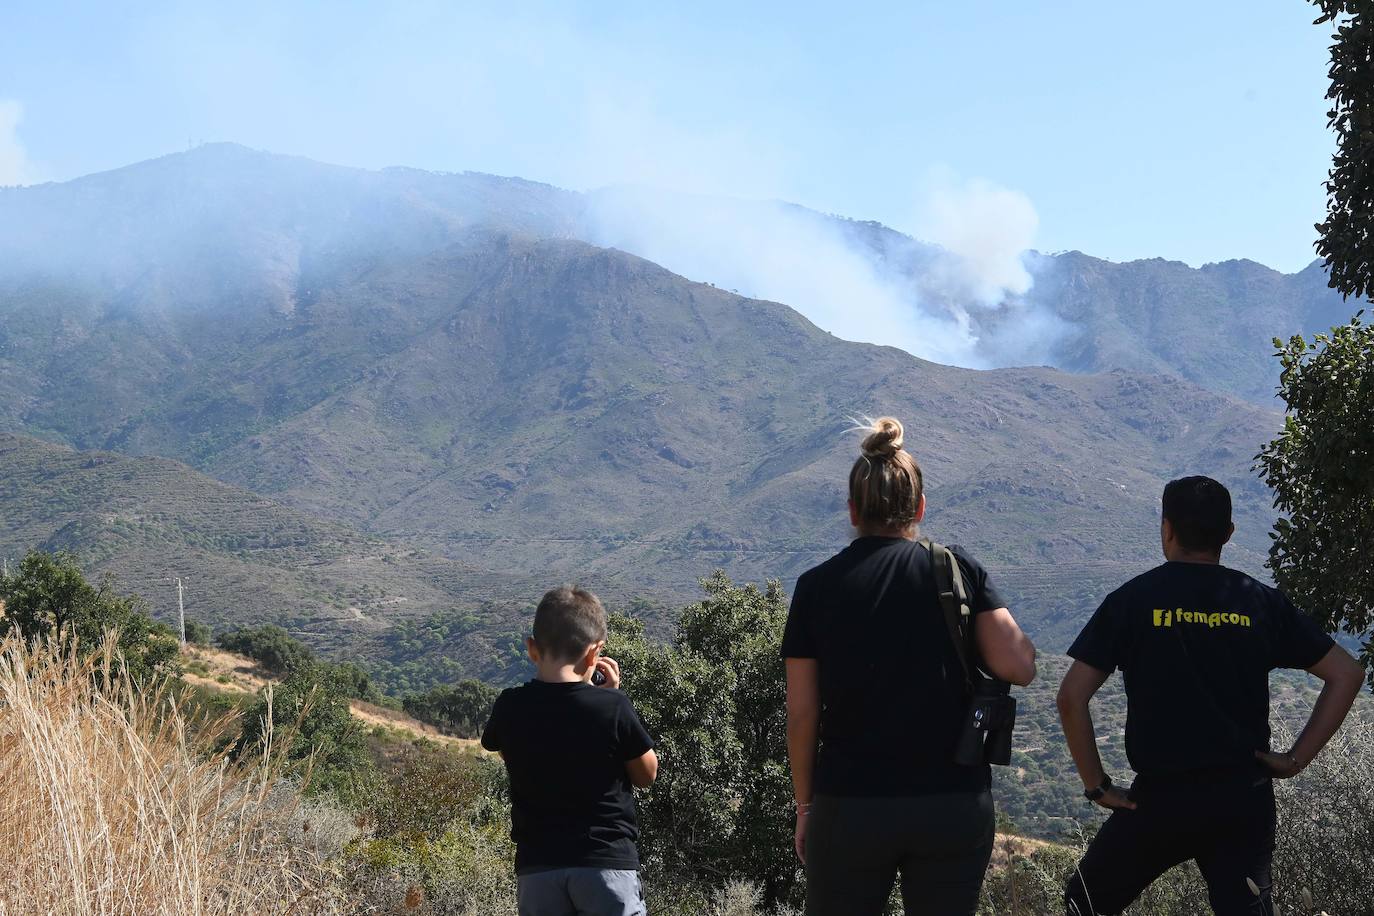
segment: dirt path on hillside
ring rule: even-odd
[[[480,743],[475,739],[467,739],[445,735],[430,725],[421,722],[402,712],[378,706],[359,700],[351,700],[350,710],[354,717],[370,725],[399,730],[446,745],[454,745],[470,749],[480,749]]]

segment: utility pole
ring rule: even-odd
[[[184,608],[184,585],[183,580],[179,577],[163,577],[156,580],[162,582],[174,582],[177,590],[178,610],[178,628],[180,640],[180,644],[184,647],[186,643],[185,621]]]
[[[184,588],[182,580],[179,577],[175,579],[178,593],[178,615],[180,642],[183,647],[186,645],[186,637],[184,607]]]

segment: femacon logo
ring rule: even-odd
[[[1176,609],[1153,609],[1153,626],[1158,627],[1172,627],[1176,623],[1181,626],[1186,624],[1203,625],[1213,628],[1224,626],[1236,626],[1251,627],[1250,616],[1233,612],[1216,612],[1190,611],[1178,608]]]

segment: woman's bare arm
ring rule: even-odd
[[[1036,651],[1032,642],[1021,629],[1007,608],[999,608],[978,614],[974,618],[974,635],[982,661],[989,673],[1005,681],[1021,686],[1027,686],[1036,676]]]
[[[804,843],[807,815],[813,794],[813,778],[818,747],[820,710],[819,685],[819,665],[817,659],[787,658],[785,662],[787,682],[787,740],[795,800],[798,806],[794,844],[798,857],[804,859]]]

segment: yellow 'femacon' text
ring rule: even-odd
[[[1234,626],[1251,627],[1250,616],[1233,612],[1216,612],[1192,611],[1178,608],[1176,609],[1153,609],[1153,626],[1158,627],[1171,627],[1175,625],[1203,625],[1213,628],[1224,626]]]

